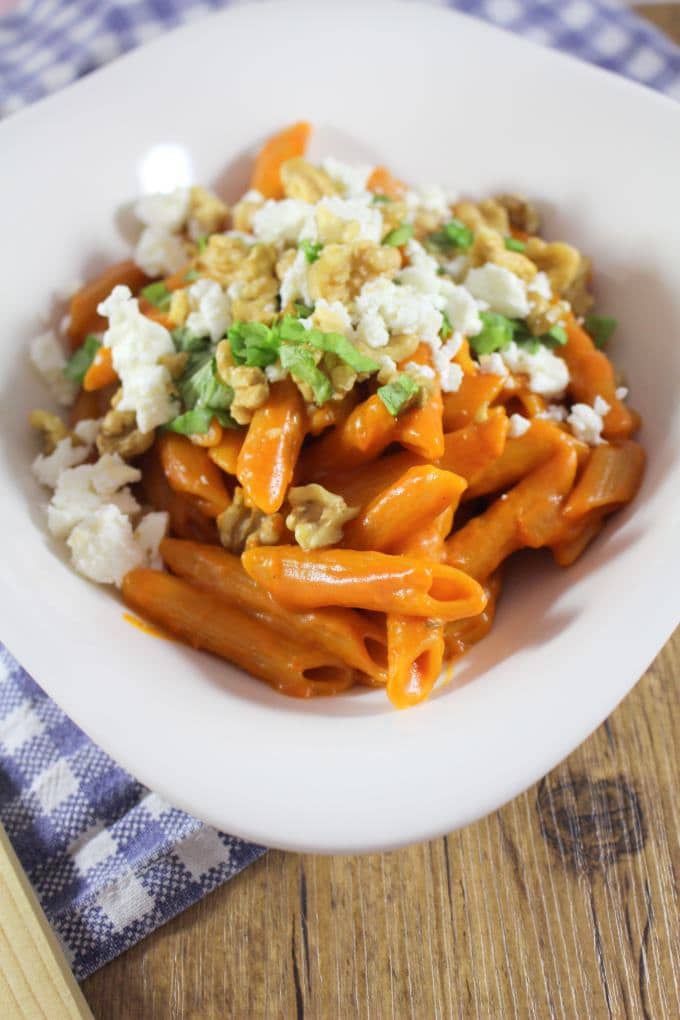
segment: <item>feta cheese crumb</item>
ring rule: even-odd
[[[603,441],[601,435],[604,423],[601,413],[594,407],[584,403],[575,403],[572,407],[566,420],[576,438],[592,446],[600,445]],[[609,405],[602,401],[608,411]],[[602,398],[596,398],[595,404]]]
[[[404,367],[404,371],[415,378],[418,382],[427,382],[432,381],[435,377],[435,371],[431,366],[409,361]]]
[[[66,538],[80,521],[107,503],[114,503],[122,513],[133,514],[139,512],[139,506],[126,485],[140,480],[141,472],[125,463],[117,454],[105,454],[94,464],[82,464],[63,471],[57,481],[55,491],[48,507],[48,529],[57,537]]]
[[[160,543],[167,533],[169,521],[169,516],[167,512],[154,512],[144,514],[135,531],[135,539],[140,547],[149,566],[155,569],[162,569],[162,562],[159,551]]]
[[[66,358],[58,339],[52,331],[48,331],[37,336],[30,345],[30,358],[32,363],[58,403],[64,406],[70,406],[74,401],[79,388],[75,382],[66,378],[63,373],[66,362]]]
[[[321,167],[331,178],[337,184],[343,189],[345,197],[350,198],[365,194],[368,181],[373,171],[373,167],[363,164],[351,165],[338,160],[333,157],[327,157],[322,162]]]
[[[557,404],[549,404],[544,411],[537,413],[535,417],[556,422],[562,422],[566,420],[567,416],[567,410],[564,406]]]
[[[136,412],[138,429],[143,432],[148,432],[172,419],[178,412],[179,406],[172,394],[172,380],[168,369],[157,362],[161,356],[175,353],[175,347],[168,329],[140,314],[138,303],[126,286],[117,286],[105,301],[98,306],[98,312],[109,319],[109,326],[103,337],[102,343],[111,348],[113,365],[121,382],[123,394],[117,410],[127,410]]]
[[[380,354],[376,359],[380,367],[378,374],[378,380],[381,384],[385,384],[389,382],[397,372],[397,364],[388,354]]]
[[[180,237],[161,228],[149,226],[144,229],[138,240],[134,250],[133,257],[135,264],[149,276],[154,277],[171,275],[179,270],[187,261],[187,257],[183,242]]]
[[[439,345],[431,344],[432,353],[436,372],[438,376],[442,392],[446,393],[455,392],[459,389],[463,378],[462,368],[456,363],[452,361],[459,349],[462,342],[462,335],[455,334],[446,343]]]
[[[344,198],[336,196],[323,197],[317,204],[316,209],[325,209],[332,215],[344,222],[357,224],[359,228],[358,238],[379,243],[383,236],[383,218],[379,208],[371,204],[371,196],[368,192],[360,197]]]
[[[416,335],[426,344],[436,340],[443,321],[442,316],[427,297],[408,285],[398,285],[382,276],[365,283],[355,302],[355,309],[358,320],[357,337],[372,348],[387,346],[390,333],[404,333]]]
[[[135,205],[134,212],[137,218],[146,226],[172,233],[180,230],[186,221],[190,206],[190,187],[179,187],[168,193],[155,193],[142,196]]]
[[[74,426],[73,431],[76,436],[85,444],[89,447],[93,446],[95,442],[101,426],[102,419],[83,419]]]
[[[533,392],[546,397],[553,397],[563,393],[569,381],[569,373],[565,361],[554,354],[546,346],[541,346],[536,353],[531,353],[518,345],[513,341],[500,354],[507,368],[514,373],[522,373],[527,375],[529,380],[529,387]]]
[[[253,214],[252,225],[253,233],[258,240],[268,243],[284,243],[295,244],[304,237],[314,240],[316,236],[315,208],[312,204],[296,199],[284,199],[280,201],[269,199]]]
[[[508,376],[508,370],[500,354],[496,352],[489,354],[484,354],[480,356],[479,361],[480,372],[483,374],[494,374],[503,377]]]
[[[283,367],[279,361],[265,367],[264,370],[267,380],[271,383],[280,381],[286,377],[287,371]]]
[[[531,420],[518,413],[513,413],[509,419],[508,436],[511,438],[517,438],[521,436],[530,428]]]
[[[610,409],[610,404],[602,397],[598,394],[593,403],[593,408],[597,414],[604,418]]]
[[[190,311],[186,321],[186,327],[193,336],[200,337],[210,336],[214,344],[223,337],[231,322],[231,304],[230,297],[214,279],[202,278],[191,285],[187,293]]]
[[[622,401],[626,399],[628,395],[629,391],[626,386],[619,386],[615,391],[615,395],[617,399]]]
[[[445,190],[438,186],[425,187],[408,190],[403,197],[407,208],[407,220],[412,221],[419,211],[431,213],[443,219],[447,218],[450,214],[450,207],[449,198]]]
[[[299,299],[309,306],[313,303],[310,295],[307,274],[309,263],[303,250],[298,250],[294,260],[286,271],[281,281],[280,290],[281,307],[285,309],[287,305]]]
[[[529,313],[529,306],[525,282],[506,268],[492,263],[488,263],[483,266],[471,269],[467,274],[464,282],[465,286],[472,295],[486,304],[494,312],[513,318],[523,318]]]
[[[551,299],[553,295],[552,288],[548,275],[543,271],[539,271],[527,286],[527,291],[529,295],[534,294],[547,300]]]
[[[145,558],[141,545],[136,542],[131,523],[128,517],[115,504],[106,504],[89,514],[74,526],[67,540],[67,545],[71,551],[73,564],[79,573],[98,583],[121,585],[124,575],[129,571],[144,564]]]
[[[37,456],[32,465],[32,471],[40,484],[49,488],[55,488],[59,478],[64,471],[82,463],[89,455],[88,447],[84,445],[74,445],[70,436],[66,436],[58,442],[54,450],[48,455],[41,454]]]

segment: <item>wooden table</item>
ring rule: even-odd
[[[680,814],[678,772],[680,744],[680,696],[675,678],[680,670],[680,630],[635,689],[590,739],[535,787],[484,821],[438,840],[384,855],[324,858],[273,852],[87,980],[82,988],[97,1020],[366,1020],[455,1018],[603,1020],[674,1020],[680,1016]],[[680,6],[659,4],[642,11],[680,40]]]

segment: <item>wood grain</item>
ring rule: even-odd
[[[11,1020],[88,1020],[92,1015],[25,875],[4,830],[0,824],[0,1005],[3,1011],[1,1015]]]
[[[538,785],[490,817],[448,837],[385,855],[323,858],[270,852],[255,865],[86,981],[83,990],[98,1020],[337,1020],[427,1020],[457,1018],[593,1020],[672,1020],[680,1016],[680,811],[678,792],[680,630],[631,694],[593,736]],[[640,11],[680,41],[680,6],[659,3]]]

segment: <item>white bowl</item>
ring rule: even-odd
[[[342,852],[375,850],[431,837],[472,821],[525,789],[585,738],[630,689],[668,637],[676,621],[679,524],[680,232],[677,225],[680,112],[671,102],[630,83],[450,12],[412,4],[347,5],[268,3],[231,10],[170,34],[0,125],[0,262],[3,280],[0,468],[2,532],[0,637],[46,690],[92,737],[141,780],[187,810],[232,833],[284,848]],[[313,153],[384,162],[407,181],[448,184],[472,195],[511,189],[536,197],[544,210],[549,235],[570,240],[594,257],[599,307],[621,319],[611,354],[628,374],[633,405],[642,411],[649,468],[636,504],[616,518],[578,564],[564,572],[537,553],[512,572],[493,633],[458,667],[458,681],[415,710],[395,712],[381,691],[304,703],[289,700],[221,661],[145,635],[126,623],[116,595],[75,575],[45,534],[42,493],[30,475],[34,443],[26,424],[27,410],[46,401],[27,364],[26,349],[54,290],[124,255],[125,206],[141,191],[192,180],[214,183],[231,198],[245,188],[253,147],[271,131],[299,117],[315,123]]]

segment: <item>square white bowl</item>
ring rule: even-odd
[[[680,232],[677,227],[680,112],[672,103],[635,85],[448,11],[406,4],[267,3],[231,10],[178,30],[0,125],[0,210],[3,286],[0,465],[3,541],[0,637],[38,681],[89,734],[144,782],[187,810],[235,834],[284,848],[346,852],[385,848],[441,834],[492,810],[536,780],[590,733],[634,684],[676,625],[679,528]],[[232,199],[247,185],[251,153],[263,136],[299,117],[316,125],[312,152],[385,163],[411,183],[444,183],[472,196],[513,189],[538,200],[550,235],[570,240],[594,258],[599,308],[621,320],[611,354],[628,375],[632,402],[642,413],[649,466],[641,494],[571,570],[561,571],[539,555],[513,569],[493,633],[458,667],[458,681],[418,708],[398,714],[380,691],[302,703],[288,700],[227,664],[147,636],[125,623],[117,596],[76,576],[45,533],[44,495],[30,475],[34,444],[25,421],[30,407],[45,405],[45,394],[27,366],[27,349],[55,290],[125,255],[129,203],[141,191],[192,181],[210,182]]]

